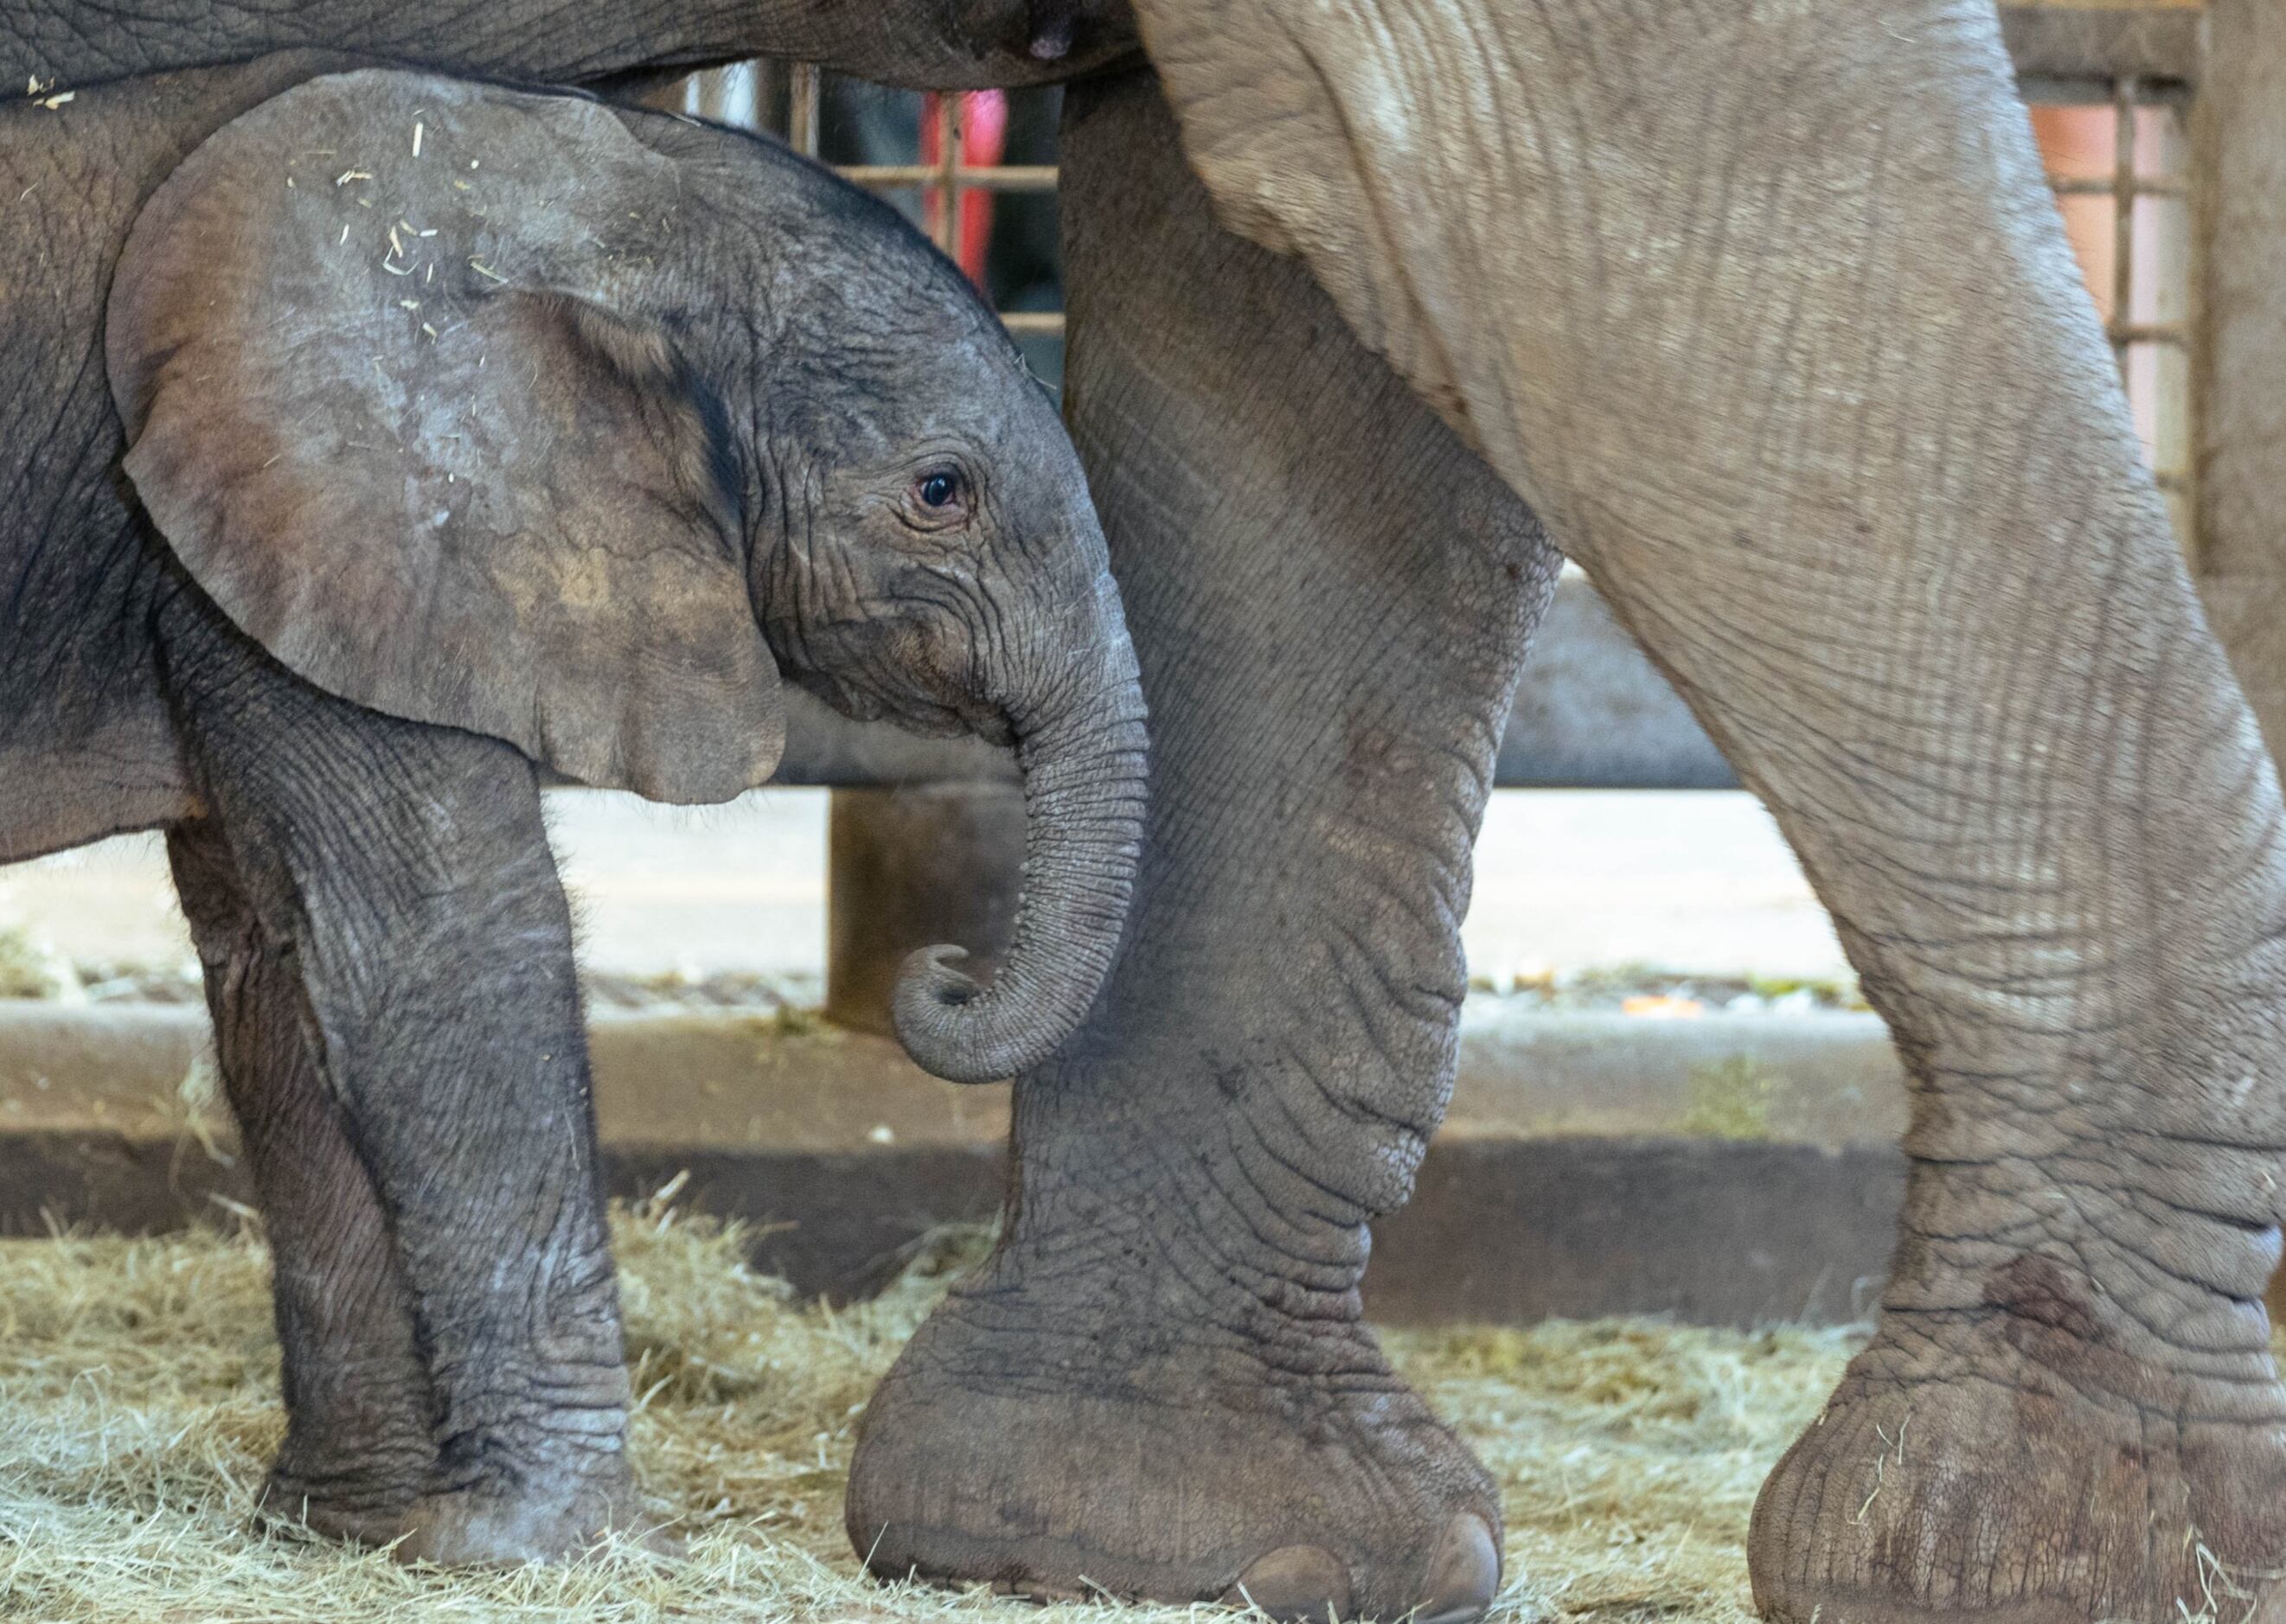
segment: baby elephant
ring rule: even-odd
[[[957,1081],[1005,1076],[1044,1060],[1085,1013],[1112,958],[1136,862],[1145,757],[1138,674],[1080,468],[1049,400],[959,274],[886,206],[766,141],[587,99],[303,59],[130,83],[0,117],[0,180],[72,195],[78,254],[29,232],[0,250],[0,288],[53,287],[56,301],[0,299],[12,364],[57,421],[0,453],[17,495],[0,527],[0,860],[138,827],[162,827],[206,972],[222,1067],[271,1222],[289,1425],[269,1494],[312,1524],[447,1562],[551,1555],[635,1514],[624,1452],[629,1395],[601,1202],[569,918],[543,834],[535,764],[670,801],[718,801],[768,778],[784,745],[781,672],[850,714],[1013,743],[1027,786],[1029,855],[1016,940],[992,985],[977,989],[936,952],[908,969],[896,1016],[918,1060]],[[116,263],[106,311],[81,286],[90,262]]]

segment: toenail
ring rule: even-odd
[[[1489,1607],[1499,1589],[1502,1560],[1489,1524],[1479,1515],[1463,1512],[1449,1522],[1425,1573],[1420,1604],[1414,1616],[1416,1624],[1465,1624],[1480,1617]]]
[[[1221,1598],[1227,1604],[1253,1607],[1281,1624],[1302,1624],[1345,1617],[1351,1610],[1352,1589],[1346,1568],[1332,1552],[1315,1545],[1291,1545],[1273,1549],[1252,1563]]]

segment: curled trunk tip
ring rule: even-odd
[[[1043,728],[1019,744],[1026,806],[1026,855],[1021,892],[1010,947],[989,985],[982,985],[958,966],[967,955],[959,947],[934,946],[910,955],[901,971],[891,1006],[896,1034],[917,1064],[937,1076],[958,1083],[993,1082],[1017,1076],[1046,1061],[1084,1021],[1111,968],[1127,912],[1140,852],[1145,762],[1141,699],[1131,662],[1121,662],[1081,722]]]
[[[901,971],[894,996],[893,1016],[897,1037],[921,1068],[947,1081],[966,1084],[1003,1081],[1048,1058],[1065,1034],[1053,1029],[1037,1013],[1009,1008],[1010,1019],[980,1024],[970,1013],[984,996],[984,988],[957,966],[969,956],[966,948],[941,943],[910,954]]]

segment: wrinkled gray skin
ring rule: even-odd
[[[448,1562],[557,1553],[635,1514],[624,1453],[628,1388],[599,1192],[569,921],[540,819],[536,762],[676,800],[721,800],[767,777],[784,738],[779,670],[852,713],[1014,743],[1026,777],[1029,879],[1006,966],[985,989],[933,960],[907,974],[896,1013],[917,1059],[960,1081],[1036,1065],[1085,1012],[1112,958],[1136,858],[1144,770],[1141,698],[1100,529],[1056,410],[961,275],[888,208],[769,143],[658,115],[398,70],[334,74],[303,56],[83,89],[67,110],[0,110],[0,186],[69,199],[44,232],[0,250],[15,414],[0,475],[19,504],[0,537],[0,861],[134,828],[162,827],[206,974],[224,1074],[278,1246],[277,1301],[290,1424],[268,1498],[316,1525]]]
[[[1357,1316],[1368,1220],[1400,1204],[1446,1097],[1470,843],[1521,643],[1549,566],[1534,508],[1670,673],[1799,849],[1912,1073],[1909,1203],[1876,1336],[1762,1494],[1749,1555],[1760,1606],[1783,1619],[2079,1620],[2236,1612],[2286,1554],[2286,1414],[2259,1295],[2277,1255],[2286,904],[2275,776],[2185,579],[2046,192],[1988,5],[1952,0],[1590,0],[1482,7],[1143,0],[1142,35],[1165,82],[1100,80],[1072,98],[1064,194],[1075,332],[1068,407],[1122,581],[1153,714],[1157,773],[1129,944],[1092,1020],[1059,1060],[1018,1082],[1019,1187],[1002,1250],[924,1329],[870,1410],[848,1502],[854,1543],[882,1569],[1185,1597],[1246,1589],[1274,1612],[1466,1614],[1491,1590],[1492,1485],[1386,1366]],[[527,70],[609,73],[692,49],[806,51],[876,76],[954,84],[1056,70],[1025,52],[1042,20],[1014,6],[661,4],[611,34],[603,7],[487,8],[479,35],[430,11],[424,50],[511,51]],[[233,51],[280,20],[232,12],[150,49]]]

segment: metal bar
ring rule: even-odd
[[[2137,323],[2116,321],[2107,325],[2107,334],[2115,346],[2153,344],[2187,347],[2193,339],[2189,325],[2186,323]]]
[[[2030,105],[2069,106],[2109,106],[2112,99],[2115,79],[2111,76],[2061,78],[2045,75],[2020,74],[2016,82],[2020,99]],[[2148,73],[2142,73],[2144,105],[2186,108],[2195,99],[2196,87],[2192,83],[2172,83]]]
[[[2029,12],[2104,12],[2117,14],[2140,13],[2199,12],[2204,9],[2207,0],[2005,0],[2006,10]]]
[[[1035,193],[1054,191],[1059,170],[1052,165],[983,166],[954,165],[950,172],[953,179],[962,189]],[[874,189],[942,184],[947,172],[943,165],[852,165],[837,167],[836,173],[855,184]]]
[[[2117,177],[2077,177],[2049,176],[2049,185],[2060,196],[2113,196],[2117,187]],[[2194,190],[2188,182],[2175,179],[2137,176],[2132,183],[2134,194],[2140,197],[2189,198]]]
[[[2120,330],[2133,319],[2132,296],[2133,236],[2137,142],[2137,81],[2130,75],[2117,81],[2114,95],[2115,137],[2112,201],[2114,219],[2110,320]],[[2113,339],[2116,360],[2124,379],[2126,374],[2129,343],[2116,334]]]

